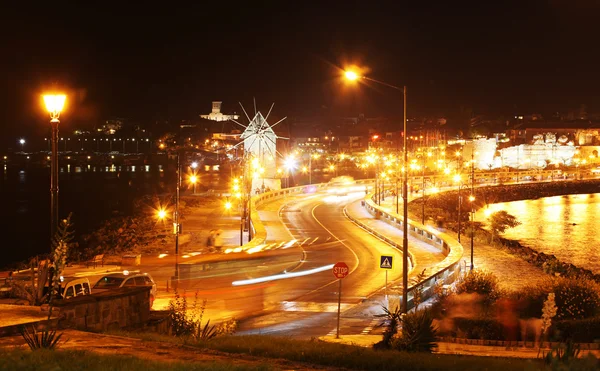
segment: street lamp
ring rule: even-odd
[[[192,173],[189,177],[189,181],[193,186],[193,193],[195,196],[196,192],[196,185],[198,181],[198,178],[196,174],[194,173]]]
[[[463,189],[467,189],[470,187],[466,184],[460,184],[458,190],[458,241],[460,244],[461,240],[461,217],[462,199],[461,190]],[[472,195],[468,198],[471,199]]]
[[[24,152],[24,145],[26,142],[24,138],[21,138],[19,141],[20,146],[21,144],[21,152]]]
[[[407,201],[408,193],[408,171],[404,171],[403,180],[403,246],[402,250],[403,256],[403,296],[401,309],[402,313],[407,313],[408,285],[408,205]],[[403,126],[403,146],[404,166],[406,170],[408,161],[407,150],[407,95],[407,86],[399,87],[377,80],[364,76],[359,75],[353,71],[349,70],[344,72],[345,78],[351,81],[362,79],[380,84],[402,92],[403,96],[403,109],[404,113]]]
[[[52,130],[51,139],[51,175],[50,179],[51,207],[51,238],[53,238],[57,230],[58,216],[58,193],[59,189],[58,184],[58,132],[59,118],[66,99],[65,95],[60,94],[58,95],[44,95],[43,97],[46,108],[50,115],[50,121]]]
[[[469,200],[471,205],[471,240],[470,247],[471,259],[470,270],[472,271],[474,268],[474,240],[475,236],[474,221],[474,204],[475,198],[473,194],[473,193],[469,196]]]

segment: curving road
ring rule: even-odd
[[[401,255],[398,251],[369,233],[359,228],[344,216],[344,207],[351,202],[357,202],[364,197],[364,193],[359,193],[345,197],[335,197],[323,192],[310,197],[290,203],[280,210],[280,216],[293,238],[300,241],[306,259],[294,271],[298,273],[342,261],[350,267],[350,273],[343,281],[341,302],[343,310],[362,301],[385,286],[385,274],[379,267],[380,255],[392,255],[396,261],[400,261]],[[301,277],[279,281],[267,290],[265,299],[268,312],[241,322],[240,333],[268,333],[272,334],[312,336],[327,334],[335,325],[339,285],[338,281],[329,269],[323,272]],[[402,270],[397,267],[389,277],[390,281],[401,277]]]

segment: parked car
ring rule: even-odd
[[[67,278],[61,276],[60,279],[61,280],[60,291],[61,298],[67,300],[78,296],[87,295],[91,295],[91,286],[88,278],[83,278],[77,277]]]
[[[144,286],[151,287],[150,296],[150,307],[152,307],[156,295],[157,287],[155,282],[149,273],[124,271],[122,272],[108,274],[99,279],[93,287],[94,292],[100,292],[123,287],[135,287]]]

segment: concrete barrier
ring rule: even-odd
[[[464,253],[462,245],[450,235],[436,229],[408,219],[408,223],[407,227],[409,235],[419,239],[439,249],[445,256],[444,260],[429,269],[435,272],[421,282],[416,282],[408,287],[408,309],[410,310],[414,305],[413,293],[416,286],[422,285],[422,296],[421,301],[427,300],[435,294],[435,285],[441,284],[444,285],[455,281],[458,277],[461,271],[461,260]],[[373,194],[370,194],[365,197],[363,204],[368,212],[383,221],[397,228],[403,228],[404,221],[402,216],[393,212],[389,212],[384,209],[373,201]],[[382,239],[399,249],[402,250],[402,246],[391,240],[386,237]],[[370,228],[362,223],[362,227],[379,236],[380,234]],[[409,257],[411,260],[411,267],[414,266],[412,257],[409,251]]]

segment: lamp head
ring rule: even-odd
[[[355,72],[350,70],[344,72],[344,75],[347,80],[353,81],[357,80],[360,76]]]
[[[46,108],[50,114],[52,120],[58,120],[60,113],[63,109],[66,98],[67,95],[59,94],[57,95],[44,95],[44,101]]]

